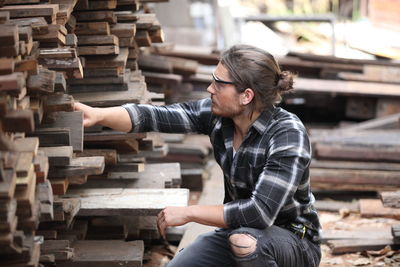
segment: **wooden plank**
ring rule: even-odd
[[[74,16],[78,22],[97,21],[101,21],[99,22],[105,21],[111,23],[109,24],[113,24],[117,23],[117,18],[114,11],[103,10],[101,11],[90,11],[84,12],[86,11],[80,11],[74,12]]]
[[[395,224],[393,225],[392,226],[391,231],[392,235],[396,242],[400,241],[400,224]]]
[[[48,157],[49,163],[52,166],[61,166],[70,165],[73,154],[73,150],[72,146],[58,146],[56,147],[41,147],[41,152],[42,150],[47,157]]]
[[[33,164],[34,162],[34,167],[38,183],[42,183],[46,181],[48,173],[49,168],[49,164],[48,157],[44,155],[44,153],[43,152],[39,150],[37,154],[34,158]]]
[[[144,247],[143,240],[126,242],[121,240],[78,240],[73,244],[74,254],[72,261],[68,262],[67,261],[57,262],[57,265],[64,267],[76,266],[81,267],[85,266],[86,267],[105,266],[116,267],[123,265],[135,267],[139,267],[142,266]]]
[[[24,132],[29,133],[33,131],[34,131],[34,121],[33,114],[32,110],[14,110],[6,114],[2,121],[3,130],[5,131],[12,132]]]
[[[69,184],[69,182],[67,178],[63,178],[65,179],[53,179],[51,180],[51,184],[54,195],[64,195],[66,192],[68,188]]]
[[[139,47],[148,47],[152,45],[151,39],[149,34],[148,31],[144,30],[137,30],[136,34],[135,35],[135,40],[137,43]]]
[[[387,84],[367,82],[340,81],[334,80],[309,79],[305,78],[297,78],[296,81],[296,92],[301,93],[320,93],[342,95],[365,96],[384,97],[382,96],[391,97],[400,97],[400,85],[394,84]]]
[[[76,24],[75,34],[78,36],[81,35],[109,35],[110,33],[110,27],[108,22],[101,21],[103,22],[80,22]]]
[[[16,176],[16,172],[12,170],[5,170],[1,173],[3,173],[2,181],[0,183],[0,199],[12,199],[14,196],[16,185],[16,180],[17,180]]]
[[[382,249],[387,246],[394,245],[393,239],[381,239],[377,240],[365,239],[360,239],[358,240],[333,240],[328,242],[329,247],[330,246],[332,255],[333,254],[339,254],[356,252],[360,252],[370,250],[378,250]]]
[[[30,133],[30,136],[38,137],[40,142],[40,146],[44,147],[55,146],[67,146],[71,145],[70,130],[70,128],[39,128],[41,129],[36,129],[36,131],[32,133]]]
[[[79,46],[90,45],[119,45],[118,38],[116,35],[82,35],[78,36],[78,44]]]
[[[368,217],[366,218],[375,217],[382,217],[398,219],[400,218],[400,209],[398,208],[394,208],[384,207],[380,199],[361,199],[359,200],[360,206],[360,213],[362,217]]]
[[[386,171],[400,171],[400,163],[388,163],[361,161],[346,161],[324,160],[319,160],[313,159],[310,166],[311,168],[334,169],[360,170]]]
[[[71,145],[74,151],[83,151],[83,131],[84,133],[83,124],[83,113],[75,111],[76,112],[63,112],[59,112],[53,113],[55,117],[55,121],[51,123],[46,124],[42,124],[41,127],[48,128],[54,127],[61,128],[69,128],[70,130]]]
[[[59,72],[56,72],[56,77],[54,91],[57,92],[65,93],[67,88],[66,82],[65,78],[63,74]]]
[[[400,191],[396,191],[394,192],[380,192],[380,196],[384,207],[395,208],[400,208]]]
[[[21,138],[14,140],[15,150],[15,151],[22,152],[33,152],[33,155],[36,155],[38,150],[39,144],[39,139],[34,137],[30,137],[32,138],[26,137],[28,138]]]
[[[30,75],[28,79],[28,83],[27,86],[30,93],[35,93],[46,94],[53,93],[54,91],[55,82],[56,76],[56,72],[54,71],[43,68],[40,68],[39,73],[36,75]]]
[[[115,55],[119,54],[119,46],[111,45],[101,45],[99,46],[80,46],[76,49],[78,49],[78,53],[80,56],[97,55]]]
[[[76,49],[74,48],[54,48],[50,49],[40,49],[39,54],[39,58],[73,58],[77,57]]]
[[[49,170],[49,178],[60,178],[68,176],[92,175],[99,174],[103,172],[105,164],[104,163],[104,157],[81,157],[72,159],[69,165],[61,166],[51,166]]]
[[[73,107],[74,99],[71,95],[65,94],[54,94],[46,97],[44,103],[44,108],[45,112],[49,113],[59,111],[64,111],[68,112],[73,111]]]
[[[66,73],[67,77],[72,78],[83,78],[83,69],[81,61],[79,58],[65,59],[51,59],[44,58],[40,59],[40,64],[41,64],[49,69],[57,71],[61,71]]]
[[[25,86],[25,77],[23,73],[19,72],[17,72],[7,75],[1,75],[0,78],[0,92],[5,92],[10,94],[13,96],[18,96],[22,91]]]
[[[18,29],[18,27],[14,25],[0,25],[0,42],[1,46],[13,46],[17,44],[18,44],[19,40]],[[1,11],[1,7],[0,9]]]
[[[126,23],[119,23],[112,25],[110,29],[112,34],[113,34],[120,38],[123,37],[131,37],[135,36],[136,32],[136,24]]]
[[[311,168],[310,173],[312,183],[316,182],[317,183],[341,184],[364,185],[373,185],[379,188],[379,186],[398,186],[400,182],[400,178],[398,172],[384,171],[365,170],[337,169],[315,168]]]
[[[105,160],[105,165],[115,165],[117,162],[117,151],[114,149],[86,149],[81,152],[76,153],[76,156],[79,157],[86,157],[99,156],[103,156]]]
[[[101,57],[87,58],[85,63],[85,67],[92,68],[111,68],[118,67],[125,68],[126,63],[128,58],[128,54],[129,52],[127,48],[121,48],[119,54],[115,56],[116,55],[105,56]]]
[[[37,75],[39,72],[39,67],[36,59],[25,59],[27,60],[23,60],[15,61],[15,72],[22,72],[26,71],[31,75]]]
[[[186,206],[188,202],[188,198],[189,190],[185,189],[93,189],[77,190],[73,189],[68,192],[68,195],[73,196],[80,196],[82,205],[78,215],[83,216],[92,216],[137,215],[157,215],[161,210],[167,206]],[[146,201],[140,201],[146,197]]]
[[[110,130],[107,131],[103,131],[99,133],[85,133],[84,138],[85,142],[96,141],[108,141],[116,140],[137,139],[145,138],[147,133],[128,133]]]
[[[14,60],[11,58],[0,58],[0,75],[4,75],[11,74],[14,72]]]
[[[105,172],[143,172],[145,167],[143,163],[118,163],[115,165],[108,166],[105,168]]]

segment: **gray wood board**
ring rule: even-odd
[[[161,210],[167,206],[186,206],[188,203],[189,193],[188,189],[121,189],[85,189],[81,190],[77,189],[68,191],[68,196],[77,196],[81,197],[81,209],[78,214],[81,216],[103,216],[126,215],[157,215]]]

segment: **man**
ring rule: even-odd
[[[319,234],[320,226],[317,214],[313,206],[314,198],[310,191],[309,166],[311,159],[310,143],[304,126],[296,116],[273,105],[281,99],[281,94],[292,89],[294,77],[288,72],[282,72],[272,55],[260,49],[245,45],[237,45],[225,51],[213,75],[213,81],[207,90],[212,96],[207,99],[162,107],[129,104],[119,107],[98,109],[77,103],[75,108],[84,112],[84,125],[89,126],[97,123],[121,131],[145,132],[149,131],[172,132],[195,132],[209,135],[214,149],[215,158],[222,168],[224,175],[225,195],[224,204],[208,206],[196,205],[185,207],[167,207],[158,215],[157,222],[161,234],[165,237],[165,229],[170,226],[177,226],[192,222],[219,227],[216,231],[200,236],[195,242],[177,254],[168,266],[318,266],[321,255],[319,244]]]

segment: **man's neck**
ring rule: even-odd
[[[250,127],[253,123],[258,117],[261,113],[255,110],[252,114],[251,119],[248,112],[244,112],[241,114],[231,119],[234,121],[235,135],[241,139],[243,139],[246,135]]]

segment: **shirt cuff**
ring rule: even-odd
[[[139,117],[140,118],[139,114],[140,114],[139,110],[136,104],[125,104],[121,106],[126,109],[130,117],[132,128],[130,131],[130,133],[135,133],[139,132],[140,121]]]

